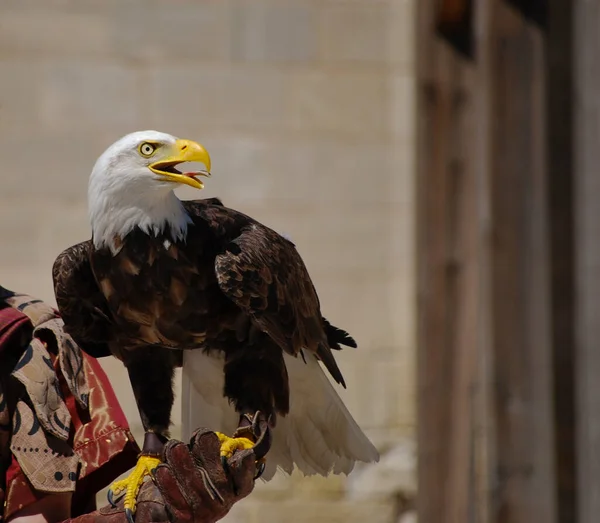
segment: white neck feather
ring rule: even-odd
[[[115,256],[121,248],[119,240],[124,239],[136,226],[148,234],[156,236],[161,233],[169,233],[173,240],[185,240],[188,226],[191,221],[181,202],[171,190],[167,190],[158,195],[156,189],[136,191],[113,191],[107,190],[106,185],[102,191],[96,190],[95,184],[91,183],[89,190],[89,216],[92,229],[94,246],[98,249],[108,247]]]

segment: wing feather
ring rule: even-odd
[[[271,337],[285,352],[295,356],[304,348],[317,355],[336,381],[345,387],[344,379],[332,353],[329,338],[331,327],[321,316],[319,299],[307,270],[294,244],[267,227],[253,221],[241,229],[241,233],[226,245],[224,252],[216,256],[215,268],[218,282],[223,292],[253,319],[257,326]],[[337,334],[332,341],[349,341]]]
[[[111,323],[109,310],[104,297],[95,280],[89,260],[89,254],[93,248],[91,241],[86,241],[68,248],[61,253],[55,261],[52,270],[55,295],[59,311],[65,323],[65,329],[85,352],[96,358],[111,355],[108,343]]]

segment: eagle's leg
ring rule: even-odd
[[[169,437],[170,417],[174,399],[173,386],[173,378],[175,363],[175,353],[171,350],[155,347],[129,351],[125,355],[124,362],[127,368],[143,426],[146,431],[142,451],[134,468],[130,475],[124,479],[114,482],[110,487],[108,494],[109,501],[113,504],[115,497],[125,496],[124,507],[128,520],[133,523],[133,518],[136,508],[136,498],[140,488],[147,476],[151,476],[153,471],[161,461],[162,450]]]
[[[219,434],[223,464],[238,449],[253,448],[257,458],[258,477],[262,474],[265,464],[265,457],[271,445],[271,427],[275,425],[275,413],[285,415],[289,409],[289,393],[287,373],[281,350],[266,334],[260,333],[249,337],[248,343],[226,353],[225,374],[225,393],[240,415],[238,427],[232,437]]]

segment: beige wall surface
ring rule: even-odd
[[[182,198],[215,196],[292,237],[306,263],[320,295],[323,311],[332,322],[350,331],[359,343],[358,351],[346,350],[337,357],[349,389],[340,393],[352,412],[383,452],[380,465],[360,468],[348,478],[318,479],[278,478],[235,507],[227,521],[352,522],[413,522],[410,508],[414,491],[414,368],[415,342],[414,191],[415,92],[413,31],[415,0],[1,0],[0,7],[0,275],[2,285],[54,301],[50,271],[54,258],[64,248],[90,236],[86,212],[86,179],[97,156],[113,141],[131,131],[152,128],[202,142],[212,155],[214,175],[203,192],[181,191]],[[117,361],[104,362],[136,434],[140,433],[139,420],[123,368]],[[179,434],[181,415],[176,407],[174,434]]]

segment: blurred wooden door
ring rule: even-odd
[[[418,26],[420,123],[419,160],[419,523],[565,523],[576,522],[574,385],[573,308],[571,225],[569,221],[571,198],[569,181],[557,182],[559,165],[568,181],[571,166],[563,151],[570,147],[569,122],[568,86],[559,81],[569,74],[568,45],[561,62],[560,45],[570,33],[568,17],[549,22],[547,3],[556,15],[568,2],[528,2],[496,0],[421,1]]]

